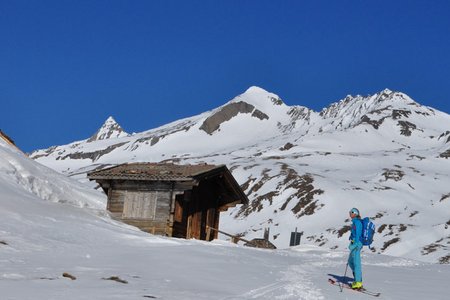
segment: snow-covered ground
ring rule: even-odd
[[[229,299],[366,299],[371,296],[348,290],[340,292],[339,288],[327,283],[327,278],[350,280],[349,273],[343,279],[348,251],[328,250],[312,245],[305,245],[283,250],[265,250],[250,248],[221,241],[207,242],[159,237],[144,233],[135,228],[111,220],[104,212],[103,196],[73,180],[36,163],[0,139],[0,299],[13,300],[131,299]],[[381,292],[381,299],[447,299],[449,292],[450,266],[420,262],[408,259],[370,253],[366,250],[362,255],[364,284],[370,290]]]

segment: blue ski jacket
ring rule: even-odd
[[[349,240],[351,241],[349,247],[350,250],[353,250],[358,247],[359,249],[363,246],[361,241],[360,239],[362,235],[362,224],[361,220],[357,217],[356,217],[352,219],[352,221],[351,232]]]

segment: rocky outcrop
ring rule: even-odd
[[[417,129],[416,125],[410,122],[406,121],[398,121],[398,126],[402,127],[401,128],[401,134],[405,136],[411,136],[412,132],[412,131]]]
[[[439,156],[439,157],[447,159],[448,158],[450,158],[450,149],[446,150],[446,151],[441,153]]]
[[[95,161],[102,156],[111,152],[115,149],[122,146],[127,143],[120,143],[111,146],[104,149],[92,152],[76,152],[57,158],[57,160],[61,159],[62,160],[69,159],[74,160],[85,159],[89,159],[93,162]]]
[[[234,117],[241,113],[246,114],[252,113],[251,116],[262,120],[270,118],[264,113],[257,109],[252,105],[242,101],[230,103],[224,106],[219,110],[215,113],[207,118],[200,127],[200,129],[211,135],[213,133],[218,130],[221,124],[232,119]]]

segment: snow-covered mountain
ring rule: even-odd
[[[226,164],[248,195],[251,204],[227,212],[221,219],[223,230],[250,238],[262,236],[264,228],[270,228],[271,238],[275,245],[282,248],[288,246],[291,231],[297,229],[304,232],[303,240],[328,249],[345,249],[349,232],[348,211],[351,207],[358,207],[364,216],[373,217],[377,227],[374,245],[377,252],[434,262],[448,263],[450,259],[450,187],[450,116],[433,108],[422,106],[403,93],[386,90],[371,96],[349,96],[319,112],[300,106],[288,106],[276,95],[257,87],[252,87],[217,109],[130,136],[111,136],[105,139],[91,139],[33,152],[31,158],[60,172],[86,182],[85,173],[90,170],[125,162],[139,161]]]
[[[113,117],[110,116],[95,134],[88,139],[87,142],[91,142],[101,140],[113,138],[118,138],[126,136],[130,135],[129,134],[125,132],[121,126],[115,121]]]
[[[29,159],[13,146],[0,138],[0,281],[1,299],[16,300],[55,299],[77,300],[130,299],[179,299],[194,300],[227,299],[231,300],[260,299],[312,300],[323,299],[366,299],[367,295],[345,289],[341,293],[339,287],[327,283],[327,277],[347,282],[351,280],[351,275],[344,276],[345,265],[348,251],[330,250],[311,245],[303,245],[284,250],[266,250],[246,247],[222,241],[209,242],[160,237],[142,232],[131,226],[111,220],[104,212],[101,194],[73,180],[55,172]],[[369,290],[380,292],[383,299],[444,299],[450,291],[447,282],[450,272],[450,265],[431,264],[407,259],[375,254],[363,250],[364,284]]]

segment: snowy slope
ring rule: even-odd
[[[343,276],[348,252],[305,245],[285,250],[264,250],[249,248],[220,241],[207,242],[159,237],[144,233],[132,227],[113,221],[94,208],[99,201],[97,193],[88,191],[81,185],[31,161],[18,151],[0,140],[0,281],[1,299],[12,300],[41,300],[64,299],[68,300],[137,299],[197,300],[222,299],[367,299],[367,296],[348,290],[339,293],[339,288],[327,283],[327,277],[348,281],[352,278]],[[446,283],[450,275],[450,266],[426,263],[370,253],[366,251],[363,255],[364,284],[369,289],[382,293],[381,299],[445,299],[450,290]],[[60,190],[54,188],[59,186],[66,188]]]
[[[41,199],[53,202],[66,203],[70,204],[74,206],[92,208],[90,209],[104,210],[106,205],[105,199],[102,194],[87,187],[80,185],[77,181],[62,175],[49,168],[35,162],[27,157],[16,148],[8,144],[4,141],[0,139],[0,154],[1,158],[0,165],[0,177],[2,182],[9,184],[10,189],[14,190],[18,189],[22,190],[26,193],[32,194]]]
[[[229,210],[221,219],[221,228],[227,232],[243,234],[247,238],[261,237],[265,228],[270,228],[271,239],[278,248],[285,248],[289,245],[290,232],[297,228],[305,233],[303,239],[327,249],[345,249],[347,245],[348,227],[346,221],[350,207],[358,207],[364,216],[373,217],[378,229],[374,246],[376,252],[433,262],[449,263],[450,259],[450,188],[450,115],[421,105],[405,94],[386,89],[372,96],[349,96],[317,113],[303,106],[288,106],[276,95],[257,87],[251,87],[247,91],[214,110],[157,128],[130,136],[88,142],[84,141],[37,151],[30,157],[60,172],[86,182],[85,173],[94,168],[132,161],[172,161],[182,163],[199,163],[226,164],[250,198],[250,206]]]

